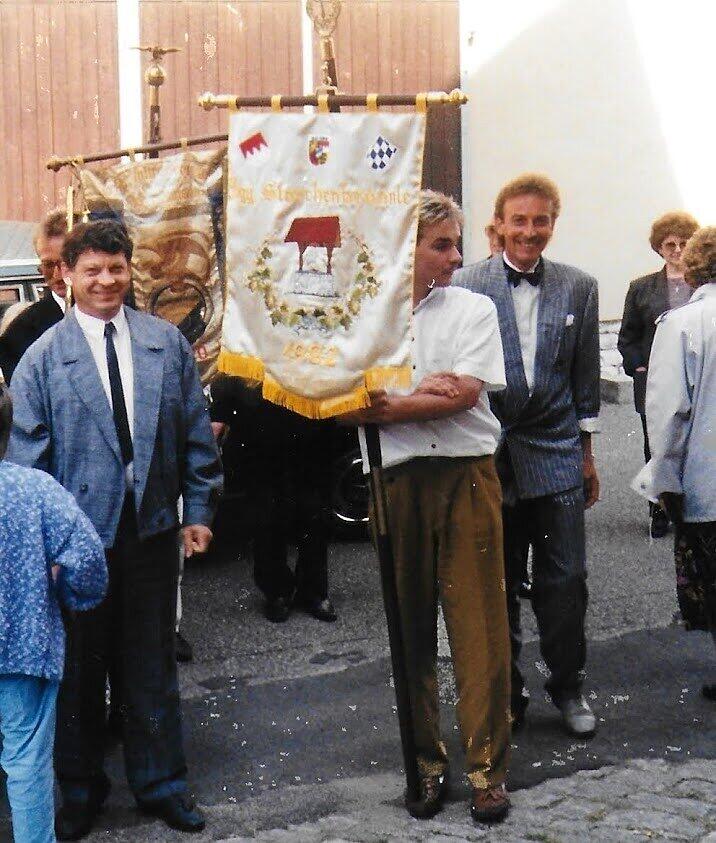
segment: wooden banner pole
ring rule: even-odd
[[[469,100],[459,88],[449,92],[432,92],[403,95],[369,93],[357,95],[331,94],[312,94],[304,96],[291,96],[277,95],[261,97],[243,97],[205,93],[198,99],[198,104],[206,110],[214,108],[275,108],[277,102],[281,108],[302,107],[308,105],[319,106],[319,96],[327,96],[328,111],[340,110],[342,106],[374,107],[389,106],[416,106],[416,102],[422,102],[429,106],[461,106]],[[53,156],[45,162],[47,169],[58,172],[62,167],[134,156],[141,153],[153,158],[159,152],[200,145],[228,141],[228,134],[223,133],[189,138],[183,138],[173,141],[103,152],[62,157]]]
[[[458,88],[450,92],[432,91],[421,94],[351,94],[333,93],[329,90],[321,90],[313,94],[291,96],[281,95],[281,108],[312,106],[319,106],[319,97],[327,95],[329,110],[334,111],[346,106],[367,107],[369,98],[375,97],[374,104],[379,107],[392,106],[416,106],[416,97],[423,97],[428,106],[440,105],[455,106],[465,105],[469,98]],[[272,96],[245,97],[207,92],[198,97],[198,104],[207,111],[216,108],[231,108],[235,109],[254,108],[269,108],[272,104]]]
[[[383,599],[388,631],[395,694],[406,780],[407,798],[411,801],[417,801],[419,794],[419,777],[413,715],[407,673],[406,659],[392,545],[389,530],[388,513],[378,425],[369,424],[364,427],[370,472],[369,476],[370,490],[373,507],[376,549],[378,555]]]

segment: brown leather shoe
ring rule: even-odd
[[[441,810],[448,788],[448,775],[445,773],[441,775],[429,776],[421,776],[419,784],[419,796],[417,800],[409,800],[406,793],[405,802],[407,810],[416,819],[428,819],[433,817]]]
[[[510,800],[504,784],[488,788],[473,788],[472,800],[470,808],[471,814],[475,821],[481,823],[494,823],[501,822],[506,816],[510,807]]]

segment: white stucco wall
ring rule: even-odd
[[[482,229],[491,216],[494,197],[501,184],[521,171],[532,170],[548,173],[561,186],[563,209],[547,256],[582,267],[599,278],[602,319],[620,318],[628,280],[662,265],[647,243],[651,221],[665,211],[683,208],[695,214],[702,224],[716,224],[716,111],[713,94],[713,38],[716,31],[715,0],[683,0],[679,3],[643,0],[461,0],[461,84],[471,100],[463,110],[463,201],[466,209],[465,258],[468,263],[487,254]]]

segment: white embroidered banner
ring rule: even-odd
[[[368,112],[345,114],[237,113],[231,116],[226,214],[226,262],[227,290],[219,371],[262,381],[265,398],[309,417],[324,418],[368,405],[368,389],[410,384],[410,327],[413,265],[426,115]]]

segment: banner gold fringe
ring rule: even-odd
[[[262,394],[265,399],[308,418],[317,419],[325,419],[371,406],[369,392],[381,389],[408,388],[411,383],[411,373],[409,367],[376,367],[365,372],[365,384],[349,393],[331,398],[315,399],[302,396],[288,390],[267,374],[263,363],[259,358],[235,353],[222,349],[218,359],[218,372],[256,382],[263,383]]]
[[[251,356],[229,352],[222,348],[219,354],[218,361],[218,368],[219,372],[230,375],[258,381],[263,381],[265,372],[264,365],[260,359]]]
[[[313,399],[298,395],[289,391],[268,375],[264,376],[262,395],[265,399],[308,418],[315,419],[324,419],[361,409],[370,406],[370,398],[367,390],[363,387],[344,395],[326,399]]]
[[[376,391],[382,389],[386,390],[391,389],[408,389],[411,385],[411,371],[409,367],[376,367],[365,372],[365,386],[368,391]]]

